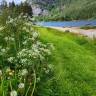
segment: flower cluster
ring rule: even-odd
[[[33,89],[32,92],[33,95],[36,83],[40,82],[43,75],[48,74],[52,68],[53,67],[52,65],[48,65],[48,56],[52,55],[51,50],[55,48],[54,47],[53,44],[49,43],[47,44],[43,44],[39,39],[39,33],[37,32],[32,24],[33,19],[27,16],[23,16],[23,14],[22,14],[18,17],[17,17],[14,19],[10,17],[8,17],[8,20],[10,21],[6,21],[6,25],[5,28],[3,27],[0,28],[0,32],[4,34],[2,36],[4,43],[4,45],[3,43],[1,47],[0,45],[0,50],[2,61],[2,72],[0,69],[0,76],[2,76],[3,80],[5,80],[9,83],[11,91],[10,96],[17,96],[17,93],[22,94],[19,96],[23,96],[25,94],[27,96],[29,89]],[[15,82],[16,86],[12,86],[11,81]],[[27,87],[27,92],[24,92],[22,89],[24,88]],[[11,88],[13,88],[18,91],[13,91],[13,89]],[[30,88],[30,86],[33,86],[33,88]],[[18,87],[19,87],[19,89],[15,89]],[[25,83],[20,83],[23,82]],[[7,86],[8,87],[9,89],[9,86]],[[19,86],[18,84],[19,82]],[[29,88],[28,86],[29,84]],[[5,76],[7,77],[4,77]]]

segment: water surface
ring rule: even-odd
[[[69,27],[67,26],[72,27],[77,27],[84,26],[88,24],[96,26],[96,20],[92,20],[88,21],[70,21],[56,22],[48,22],[38,23],[35,24],[39,25],[44,26],[48,26],[51,27],[49,26],[56,27]]]

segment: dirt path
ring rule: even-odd
[[[90,29],[86,30],[84,29],[80,29],[77,27],[63,27],[65,28],[61,27],[49,27],[52,28],[57,29],[63,31],[69,30],[70,32],[75,33],[79,35],[85,36],[91,38],[92,39],[95,34],[96,37],[96,29]]]

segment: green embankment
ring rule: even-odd
[[[55,51],[54,49],[53,54],[50,58],[50,60],[49,62],[54,65],[54,74],[56,77],[54,78],[58,80],[57,81],[56,84],[52,85],[54,90],[52,94],[56,94],[53,96],[96,96],[96,48],[93,41],[88,40],[82,37],[78,37],[77,35],[67,32],[66,33],[49,28],[40,27],[36,29],[39,31],[40,35],[41,42],[42,41],[46,43],[47,42],[53,43],[55,47]]]

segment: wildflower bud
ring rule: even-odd
[[[2,71],[0,69],[0,77],[2,75]]]
[[[30,85],[32,84],[31,82]]]

